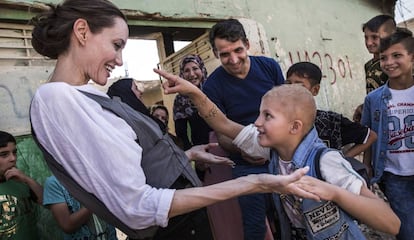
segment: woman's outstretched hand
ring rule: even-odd
[[[207,164],[226,165],[233,167],[234,167],[235,163],[227,157],[223,157],[215,155],[209,152],[209,149],[218,146],[218,143],[208,143],[210,144],[196,145],[194,146],[185,152],[189,158],[191,160],[196,161]]]
[[[258,174],[260,185],[264,188],[263,192],[274,192],[282,194],[292,194],[302,198],[306,198],[315,200],[320,202],[321,198],[317,193],[313,191],[313,184],[309,184],[309,181],[303,181],[309,177],[304,175],[309,171],[309,167],[305,167],[296,170],[292,173],[288,175],[259,174]]]

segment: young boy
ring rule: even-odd
[[[354,157],[368,149],[375,141],[377,137],[375,132],[371,131],[368,127],[362,126],[360,123],[354,122],[345,117],[341,114],[330,111],[317,110],[315,125],[319,138],[322,139],[329,148],[334,148],[340,150],[347,144],[355,144],[343,154],[347,157]],[[287,78],[285,83],[290,84],[300,84],[309,90],[313,96],[317,96],[319,92],[322,73],[318,66],[309,62],[299,62],[292,65],[287,72]]]
[[[245,138],[241,142],[249,142],[245,150],[256,148],[258,144],[271,149],[270,171],[275,174],[286,174],[299,167],[310,166],[309,176],[302,180],[313,185],[308,190],[320,196],[325,201],[304,200],[290,195],[274,194],[274,200],[280,221],[281,239],[365,239],[351,216],[379,230],[393,234],[397,234],[400,224],[399,219],[385,203],[371,192],[338,151],[328,151],[320,158],[320,171],[325,182],[316,179],[316,169],[314,165],[314,158],[318,150],[327,148],[319,138],[313,125],[316,113],[316,105],[313,97],[307,89],[297,85],[285,85],[274,88],[263,96],[260,108],[260,114],[254,125],[258,131],[253,131],[249,134],[242,134],[245,130],[249,131],[250,126],[244,127],[230,120],[202,93],[182,79],[166,72],[154,69],[159,74],[169,80],[164,85],[165,93],[172,93],[177,92],[188,95],[198,109],[200,114],[213,129],[231,138],[235,138],[239,134]]]
[[[363,104],[361,104],[357,106],[354,111],[353,116],[353,121],[356,122],[360,123],[361,121],[363,108]]]
[[[0,194],[1,210],[0,239],[38,239],[36,224],[36,211],[34,203],[42,204],[42,187],[35,181],[16,168],[16,155],[17,151],[16,144],[16,139],[10,134],[0,130]]]
[[[393,35],[381,40],[380,55],[380,61],[382,70],[388,75],[388,82],[384,85],[369,94],[365,99],[362,117],[362,124],[369,126],[378,133],[378,141],[372,145],[371,150],[372,155],[370,165],[373,169],[373,177],[372,182],[379,182],[385,195],[389,201],[392,209],[394,210],[401,220],[401,228],[397,238],[400,239],[412,239],[414,235],[414,200],[414,125],[414,80],[412,75],[414,58],[414,39],[410,31],[397,30]]]
[[[379,51],[380,39],[388,36],[396,30],[396,23],[393,17],[389,15],[377,15],[362,25],[362,31],[364,32],[365,44],[366,48],[374,57],[364,65],[366,76],[366,90],[367,94],[373,90],[383,85],[387,80],[387,75],[383,73],[380,66],[379,55]]]
[[[53,174],[45,180],[44,191],[43,204],[52,211],[52,213],[58,224],[64,233],[64,240],[91,239],[97,239],[116,240],[117,238],[115,228],[100,219],[89,210],[81,206],[80,202],[73,198],[67,190],[60,183]]]

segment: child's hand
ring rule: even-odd
[[[298,183],[301,187],[307,191],[312,193],[318,196],[323,200],[331,201],[334,200],[335,194],[335,189],[338,187],[336,186],[328,183],[324,181],[322,181],[316,178],[308,176],[303,176],[298,182]]]
[[[15,167],[12,168],[7,170],[4,175],[5,175],[6,180],[9,180],[13,178],[13,179],[21,182],[25,182],[27,177],[25,174]]]
[[[165,79],[168,80],[162,83],[162,85],[164,89],[164,93],[166,94],[179,93],[184,95],[188,95],[197,91],[201,91],[198,88],[189,81],[183,79],[176,75],[174,75],[163,70],[157,69],[153,69],[153,71],[161,76]]]

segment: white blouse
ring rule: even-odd
[[[39,141],[45,148],[85,190],[92,193],[106,205],[111,212],[132,229],[142,229],[150,226],[157,225],[165,227],[168,223],[168,214],[175,190],[169,189],[156,189],[146,184],[146,178],[141,167],[142,148],[135,141],[136,135],[130,126],[125,121],[109,111],[105,110],[96,102],[78,91],[80,90],[107,97],[108,96],[90,85],[72,86],[62,82],[53,82],[42,85],[37,91],[33,99],[30,112],[32,125]]]

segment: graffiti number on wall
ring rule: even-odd
[[[298,50],[296,53],[297,59],[294,59],[294,54],[291,52],[289,52],[289,57],[291,64],[296,62],[305,61],[312,62],[319,66],[322,71],[323,78],[329,78],[331,85],[335,84],[339,77],[340,78],[344,79],[348,78],[352,79],[352,71],[350,65],[349,59],[346,54],[344,58],[338,57],[337,59],[332,57],[332,55],[328,53],[322,55],[318,51],[314,51],[311,55],[305,49],[303,58]]]

